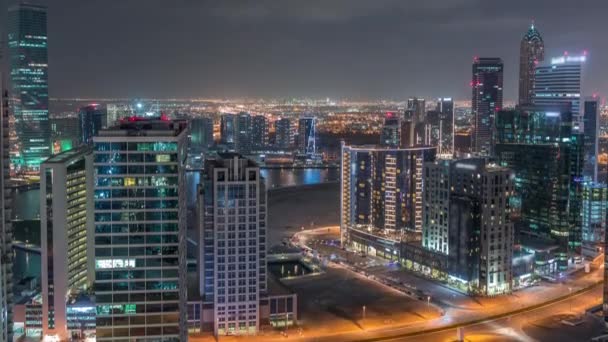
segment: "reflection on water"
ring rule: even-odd
[[[270,262],[268,265],[269,272],[271,272],[276,278],[281,278],[305,275],[313,272],[305,265],[299,261],[283,261],[281,262]]]
[[[32,253],[19,249],[15,249],[15,255],[13,269],[14,275],[14,279],[18,281],[24,278],[29,277],[40,277],[41,267],[41,258],[40,254]]]
[[[339,169],[333,168],[329,169],[262,169],[261,173],[265,179],[267,189],[286,186],[307,185],[317,184],[327,182],[334,182],[339,180]],[[20,234],[16,234],[20,240],[37,243],[40,239],[39,218],[39,189],[31,189],[31,190],[16,192],[14,199],[13,213],[14,217],[24,220],[37,220],[19,223],[23,226],[19,230]],[[14,267],[15,279],[19,280],[25,277],[31,276],[40,277],[40,254],[30,253],[20,250],[16,250],[15,255]],[[187,188],[187,202],[190,210],[194,209],[196,198],[196,189],[200,179],[200,174],[196,172],[188,172],[186,176]],[[37,223],[38,227],[29,226]],[[293,268],[289,272],[296,272]]]
[[[266,185],[268,189],[287,186],[306,185],[317,184],[327,182],[334,182],[339,180],[339,169],[335,168],[331,168],[329,169],[262,169],[261,172],[262,176],[266,179]]]
[[[27,220],[39,219],[40,206],[39,203],[40,189],[29,189],[31,190],[19,191],[15,191],[13,198],[13,217],[18,219]]]

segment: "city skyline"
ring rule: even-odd
[[[415,3],[401,0],[161,1],[86,2],[75,0],[0,0],[0,76],[0,220],[0,342],[23,340],[54,342],[179,342],[218,342],[237,334],[248,341],[368,341],[470,341],[608,341],[608,105],[605,100],[608,76],[603,67],[608,48],[602,45],[604,4],[561,0],[494,2],[478,0],[429,0]]]
[[[49,7],[49,81],[51,97],[259,97],[264,98],[301,96],[364,99],[402,99],[410,96],[468,98],[468,66],[474,56],[500,56],[505,63],[505,100],[516,100],[518,88],[519,42],[533,20],[543,35],[547,56],[561,55],[566,50],[574,52],[589,50],[589,68],[597,77],[586,86],[585,93],[604,92],[608,87],[600,62],[608,55],[608,48],[598,36],[603,30],[600,8],[608,5],[580,6],[568,1],[527,3],[523,1],[489,5],[473,0],[463,0],[446,5],[437,0],[418,4],[387,1],[322,2],[304,5],[295,2],[267,3],[258,6],[226,1],[218,3],[188,1],[175,5],[142,6],[135,0],[109,6],[101,3],[82,3],[71,0],[39,1]],[[423,64],[434,65],[437,73],[442,75],[442,83],[425,76]],[[13,4],[15,0],[1,0],[0,4]],[[104,25],[111,17],[115,25]]]

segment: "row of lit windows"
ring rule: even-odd
[[[164,198],[177,199],[178,195],[178,189],[175,187],[166,187],[164,188],[144,188],[119,189],[95,190],[94,195],[95,199],[110,199],[133,198],[142,197],[151,198],[149,197],[158,198]]]

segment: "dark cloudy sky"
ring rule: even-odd
[[[412,95],[428,97],[448,96],[464,99],[470,98],[469,82],[472,56],[502,57],[505,62],[505,98],[514,99],[517,88],[519,42],[533,17],[544,39],[548,55],[559,55],[566,51],[588,50],[590,75],[585,79],[586,91],[604,94],[608,91],[608,19],[608,1],[598,0],[254,0],[38,0],[49,7],[50,96],[119,97],[277,97],[293,96],[403,99]],[[0,0],[5,4],[15,0]]]

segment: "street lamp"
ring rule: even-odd
[[[572,312],[572,302],[573,301],[569,300],[569,311]],[[568,287],[569,292],[569,296],[571,296],[572,290],[572,288],[570,287]]]
[[[430,307],[430,301],[431,297],[429,296],[427,296],[427,307]]]
[[[362,307],[362,313],[363,319],[365,319],[366,313],[366,307],[364,304]]]

